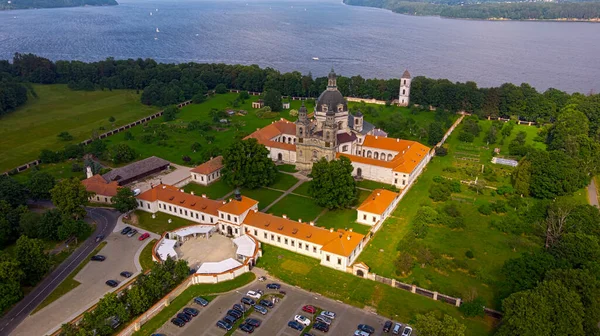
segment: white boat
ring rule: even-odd
[[[156,32],[159,33],[160,32],[158,28],[156,28]]]
[[[150,13],[151,17],[153,14],[151,11]]]
[[[317,57],[312,57],[313,60],[319,60],[319,58]]]

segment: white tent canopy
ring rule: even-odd
[[[171,233],[173,233],[180,237],[183,237],[196,234],[206,234],[212,232],[215,228],[215,226],[200,226],[196,225],[194,226],[186,227],[173,232]]]
[[[234,239],[233,238],[233,242],[237,247],[237,249],[236,254],[241,255],[248,257],[252,257],[254,253],[256,247],[256,243],[249,237],[247,235],[243,235]]]
[[[196,272],[198,274],[215,274],[222,273],[229,270],[233,269],[242,265],[241,263],[231,258],[218,262],[206,262],[202,264]]]
[[[160,257],[163,261],[167,259],[167,257],[170,257],[174,259],[177,259],[177,254],[174,248],[176,243],[177,243],[177,240],[167,239],[165,238],[158,247],[157,252]]]

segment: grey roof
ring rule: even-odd
[[[353,133],[338,133],[337,136],[337,140],[338,144],[340,144],[355,141],[357,138],[355,134]]]
[[[374,136],[387,137],[388,135],[389,134],[381,129],[376,129],[374,130],[372,135]]]
[[[113,181],[119,181],[131,179],[149,172],[162,167],[171,163],[166,160],[153,156],[148,158],[135,162],[126,166],[114,169],[107,173],[101,176],[108,182]]]
[[[365,120],[363,120],[363,127],[361,132],[359,132],[363,135],[365,135],[367,134],[374,129],[375,129],[375,126],[367,121]],[[348,125],[354,125],[354,117],[352,114],[348,114]],[[351,126],[350,126],[351,128],[353,127]]]
[[[363,115],[359,109],[355,115],[357,117],[363,117]]]
[[[347,112],[347,103],[342,94],[337,90],[326,90],[322,92],[317,101],[316,111],[322,112],[322,105],[328,105],[328,110],[333,111],[337,111],[337,107],[339,104],[343,104],[343,110]]]
[[[401,78],[405,78],[410,79],[411,77],[410,72],[409,74],[408,70],[405,70]]]

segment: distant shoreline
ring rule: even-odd
[[[118,5],[118,2],[114,0],[63,0],[56,3],[48,3],[44,0],[31,0],[20,2],[16,5],[12,3],[5,3],[0,6],[0,12],[4,11],[23,10],[45,9],[60,8],[89,7],[93,7],[114,6]]]

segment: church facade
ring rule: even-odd
[[[336,74],[332,71],[328,77],[327,89],[317,99],[312,119],[304,105],[298,110],[298,120],[293,123],[282,119],[252,133],[248,138],[255,138],[269,149],[271,158],[275,161],[294,164],[299,171],[311,171],[313,163],[323,158],[331,160],[344,156],[351,160],[354,169],[353,173],[355,177],[391,184],[401,189],[411,184],[421,172],[432,156],[429,148],[417,142],[392,138],[388,138],[386,133],[365,120],[360,111],[353,115],[349,111],[347,102],[337,88]],[[408,105],[410,90],[410,74],[406,70],[401,79],[398,105]]]

